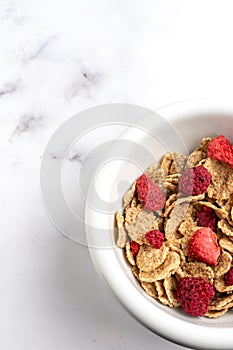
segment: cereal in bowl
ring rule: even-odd
[[[204,137],[200,145],[188,157],[174,152],[166,154],[159,164],[152,165],[139,177],[126,194],[123,201],[124,205],[123,213],[116,212],[116,222],[118,230],[117,246],[123,249],[128,263],[132,267],[132,272],[144,291],[151,297],[156,299],[163,304],[173,308],[182,307],[190,316],[204,316],[210,318],[217,318],[233,308],[233,177],[233,147],[225,136],[221,135],[213,139]]]

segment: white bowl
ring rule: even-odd
[[[113,215],[106,215],[94,210],[90,206],[86,206],[86,233],[90,252],[95,268],[106,283],[114,293],[121,303],[134,317],[148,328],[157,334],[173,342],[189,347],[199,349],[233,349],[232,329],[233,325],[233,315],[232,311],[217,319],[198,318],[192,317],[183,312],[181,308],[173,309],[163,305],[146,294],[138,284],[124,258],[122,250],[112,245],[114,239],[113,234],[113,228],[114,224]],[[233,104],[225,101],[202,100],[194,101],[186,101],[169,105],[156,111],[170,123],[174,126],[178,133],[182,138],[190,151],[197,146],[202,137],[212,136],[223,134],[233,141]],[[113,176],[115,180],[120,179],[123,173],[128,177],[130,183],[135,174],[131,174],[128,168],[126,172],[124,163],[119,163],[118,169],[115,168]],[[94,227],[103,228],[105,237],[107,239],[109,248],[105,248],[101,247],[100,237],[95,231]],[[98,183],[98,193],[110,193],[108,190],[112,183],[104,181]],[[92,195],[97,195],[89,192],[89,202],[92,202]],[[123,136],[127,138],[127,133]]]

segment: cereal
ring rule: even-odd
[[[158,293],[154,283],[145,282],[141,282],[141,285],[143,289],[144,289],[147,294],[154,298],[158,298]]]
[[[181,268],[182,268],[183,276],[188,277],[190,276],[195,277],[202,277],[207,281],[213,285],[214,273],[213,269],[206,264],[201,262],[190,262],[188,263],[183,264]]]
[[[171,211],[174,207],[176,203],[177,198],[177,194],[175,193],[171,195],[170,196],[167,200],[165,204],[164,213],[163,215],[166,219],[170,213]]]
[[[181,226],[182,222],[186,222],[186,215],[190,216],[189,215],[191,210],[192,214],[193,214],[193,210],[192,206],[190,209],[190,203],[191,203],[196,200],[201,199],[203,198],[203,194],[198,196],[181,198],[177,199],[174,203],[168,219],[166,221],[164,227],[165,234],[167,239],[169,239],[172,234]],[[191,229],[193,225],[192,224],[191,226],[189,222],[188,227]]]
[[[218,223],[218,228],[221,229],[222,233],[228,236],[229,236],[233,237],[233,227],[225,220],[220,220]]]
[[[178,192],[178,188],[177,185],[172,183],[168,181],[164,181],[163,186],[164,190],[166,193],[166,194],[168,198],[171,194],[176,193]]]
[[[196,211],[193,205],[189,205],[187,212],[186,212],[182,222],[179,227],[178,229],[180,233],[184,236],[191,236],[198,228],[197,224]]]
[[[130,242],[127,242],[125,247],[126,251],[126,257],[129,262],[131,265],[135,265],[135,260],[132,252],[130,246]]]
[[[190,240],[190,236],[188,235],[189,236],[184,236],[183,238],[179,240],[181,249],[185,256],[187,257],[188,255],[188,248]],[[195,230],[192,232],[195,232],[196,228]]]
[[[139,270],[137,266],[135,265],[133,266],[132,267],[132,272],[135,277],[138,281],[140,281],[139,278]]]
[[[176,152],[173,152],[166,154],[162,159],[160,163],[160,167],[163,171],[164,176],[175,175],[182,172],[186,164],[187,160],[187,156],[180,154]]]
[[[208,207],[214,210],[216,215],[220,218],[225,219],[227,216],[227,210],[226,212],[223,208],[219,208],[215,205],[210,202],[203,201],[199,201],[198,204],[204,206]]]
[[[214,311],[220,310],[231,307],[233,307],[229,305],[232,305],[233,301],[233,297],[231,294],[230,296],[218,297],[214,297],[211,302],[210,305],[209,310],[216,310]]]
[[[156,289],[158,294],[158,298],[159,300],[162,304],[167,305],[171,307],[173,307],[172,303],[170,303],[170,302],[167,295],[166,296],[166,291],[165,289],[162,281],[156,281],[155,284]]]
[[[159,185],[163,185],[162,184],[164,180],[164,173],[162,169],[158,168],[157,164],[156,166],[152,165],[152,166],[148,168],[145,172],[145,174],[149,177],[155,182]]]
[[[224,237],[220,239],[219,243],[221,247],[227,250],[232,254],[233,254],[233,241],[232,241],[227,237],[224,236]]]
[[[146,272],[150,272],[158,268],[165,260],[169,250],[169,247],[164,244],[161,248],[162,249],[157,249],[151,248],[153,247],[149,245],[145,245],[141,246],[138,254],[136,259],[137,265],[139,269]]]
[[[170,235],[174,233],[183,220],[184,217],[189,207],[189,203],[183,202],[185,203],[178,203],[178,200],[175,205],[170,214],[170,216],[166,222],[165,225],[164,229],[166,238],[168,239]]]
[[[175,174],[174,175],[182,173],[187,162],[188,157],[185,155],[174,152],[172,153],[173,159],[173,163],[172,161],[169,173],[171,175]]]
[[[231,168],[226,164],[214,159],[207,158],[204,164],[204,167],[209,171],[212,176],[212,182],[210,186],[208,187],[207,192],[209,197],[211,198],[218,199],[218,198],[225,199],[229,199],[230,195],[233,191],[233,173]]]
[[[136,182],[135,181],[131,189],[125,194],[123,199],[124,207],[128,206],[131,202],[133,199],[135,195],[136,186]]]
[[[161,231],[162,229],[163,231],[164,221],[164,220],[162,216],[159,216],[159,218],[158,216],[154,222],[152,229],[156,229]]]
[[[173,307],[178,307],[180,305],[178,301],[175,296],[175,291],[177,287],[177,282],[174,276],[170,276],[170,277],[164,279],[164,288],[168,299],[170,303]]]
[[[164,180],[165,182],[170,183],[174,185],[178,185],[179,175],[180,174],[172,174],[167,176],[166,176]]]
[[[233,290],[233,286],[227,286],[225,282],[224,276],[219,277],[221,278],[216,278],[214,282],[214,286],[216,289],[218,291],[222,293],[226,292],[227,293],[232,292]]]
[[[222,209],[225,210],[226,214],[227,214],[226,217],[228,221],[232,226],[233,224],[233,194],[231,194],[227,201],[226,200],[224,204],[223,202]]]
[[[231,254],[226,251],[222,250],[222,251],[219,258],[217,266],[214,269],[215,274],[215,278],[221,277],[223,275],[230,269],[232,261],[232,257]]]
[[[125,220],[125,228],[128,233],[128,234],[132,240],[137,242],[137,243],[141,244],[145,241],[144,236],[148,231],[152,228],[155,221],[155,217],[153,213],[145,210],[144,210],[140,205],[135,208],[129,208],[126,213]]]
[[[216,311],[208,311],[205,315],[206,317],[211,318],[217,318],[225,314],[228,310],[229,309],[222,309],[224,310]]]
[[[214,319],[233,309],[233,167],[233,152],[227,152],[224,148],[223,153],[224,162],[222,161],[221,140],[226,140],[222,136],[211,143],[211,138],[203,138],[200,145],[188,156],[173,152],[166,154],[158,164],[151,165],[132,186],[123,199],[124,210],[122,216],[118,211],[115,216],[118,234],[117,246],[124,249],[125,256],[134,276],[143,290],[150,296],[168,307],[180,307],[180,303],[185,310],[193,316],[203,316]],[[186,290],[184,298],[179,291],[182,282],[187,280],[186,289],[194,285],[203,300],[201,304],[191,291]],[[191,174],[197,175],[195,189],[191,191],[192,181],[187,177]],[[201,293],[206,294],[205,285],[211,293],[205,296]],[[229,149],[233,150],[233,146],[227,141]],[[197,313],[192,307],[192,302],[197,308]],[[200,193],[195,196],[188,193]],[[158,237],[159,242],[155,241]]]
[[[165,155],[162,159],[161,164],[160,166],[163,171],[164,176],[169,175],[170,168],[173,161],[173,157],[172,153],[169,153]]]
[[[124,218],[118,211],[116,214],[116,221],[118,229],[118,233],[117,246],[121,248],[124,248],[126,244],[127,240],[127,233],[124,227]]]
[[[189,155],[188,160],[187,162],[189,167],[194,167],[200,165],[199,163],[203,161],[207,156],[207,150],[209,143],[211,139],[209,138],[203,138],[203,139],[200,146],[197,148]]]
[[[135,221],[137,221],[136,220],[138,216],[143,210],[142,205],[140,204],[136,205],[136,199],[133,199],[130,206],[126,207],[125,212],[125,223],[129,224],[129,225]]]
[[[143,281],[150,282],[154,282],[169,277],[172,273],[174,271],[179,267],[180,263],[180,259],[179,254],[176,253],[171,251],[167,256],[165,260],[162,265],[161,265],[157,268],[151,271],[147,272],[141,270],[139,274],[139,278]]]
[[[185,256],[182,250],[175,245],[174,245],[171,243],[169,243],[169,246],[170,250],[175,252],[179,254],[180,258],[181,265],[185,264],[186,260]],[[173,242],[174,244],[176,243],[174,242]]]

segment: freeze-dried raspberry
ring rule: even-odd
[[[206,191],[210,184],[212,179],[211,175],[208,171],[207,169],[202,166],[186,169],[182,175],[179,180],[179,190],[184,193],[188,195],[198,195],[203,193]]]
[[[228,139],[225,138],[225,136],[221,135],[211,140],[210,144],[209,142],[207,153],[209,158],[215,159],[223,162],[229,164],[232,168],[233,166],[233,148]]]
[[[229,286],[233,285],[233,268],[231,268],[225,275],[224,277],[226,285]]]
[[[136,182],[136,187],[138,196],[140,201],[144,207],[145,209],[153,211],[156,210],[162,209],[164,205],[166,200],[161,190],[156,183],[153,182],[146,174],[142,174],[138,179]]]
[[[210,300],[214,297],[215,293],[213,286],[209,283],[202,277],[184,277],[179,280],[178,287],[175,294],[176,297],[185,311],[192,316],[204,316],[208,309],[210,304]]]
[[[217,218],[213,209],[209,207],[205,206],[204,205],[201,212],[196,212],[196,216],[198,217],[198,223],[197,221],[198,226],[203,227],[208,227],[215,232],[216,232],[217,228]]]
[[[158,230],[152,230],[148,232],[147,232],[145,236],[149,244],[152,245],[153,248],[158,249],[163,245],[164,239],[164,234]]]
[[[205,227],[196,231],[191,238],[189,242],[188,251],[188,255],[194,260],[203,262],[209,265],[216,266],[220,253],[220,248],[218,244],[217,238],[216,234],[209,228]]]
[[[133,256],[137,256],[140,246],[137,242],[133,241],[131,241],[130,244],[130,248],[132,252]]]

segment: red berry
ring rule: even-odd
[[[138,252],[139,252],[140,246],[137,242],[133,241],[131,241],[130,244],[130,248],[134,257],[137,256]]]
[[[147,232],[145,236],[149,244],[152,245],[153,248],[158,249],[163,245],[164,239],[164,234],[158,230],[152,230],[148,232]]]
[[[184,193],[188,195],[196,195],[204,193],[210,185],[212,177],[211,176],[207,169],[202,166],[186,169],[182,175],[179,180],[179,190]]]
[[[210,304],[210,300],[214,297],[215,293],[213,286],[209,283],[202,277],[184,277],[179,280],[178,287],[175,294],[176,297],[185,311],[192,316],[204,316],[208,309]]]
[[[233,166],[233,148],[228,139],[225,138],[225,136],[221,135],[211,140],[208,146],[208,148],[207,153],[209,158],[215,159],[223,162],[229,164],[232,168]]]
[[[164,205],[166,200],[161,190],[156,183],[154,183],[146,174],[142,174],[136,182],[136,186],[137,192],[140,202],[141,202],[145,209],[153,211],[156,210],[162,209]]]
[[[226,285],[228,286],[232,286],[233,284],[233,268],[231,268],[225,275],[224,277]]]
[[[198,217],[198,223],[197,221],[198,226],[204,227],[208,227],[212,230],[216,232],[217,228],[217,218],[213,209],[209,207],[205,206],[203,206],[202,211],[198,212],[196,212],[196,216]]]
[[[209,228],[201,228],[194,233],[189,242],[188,251],[188,255],[194,260],[203,262],[209,265],[216,266],[218,257],[219,257],[220,253],[220,248],[218,244],[216,234]]]

